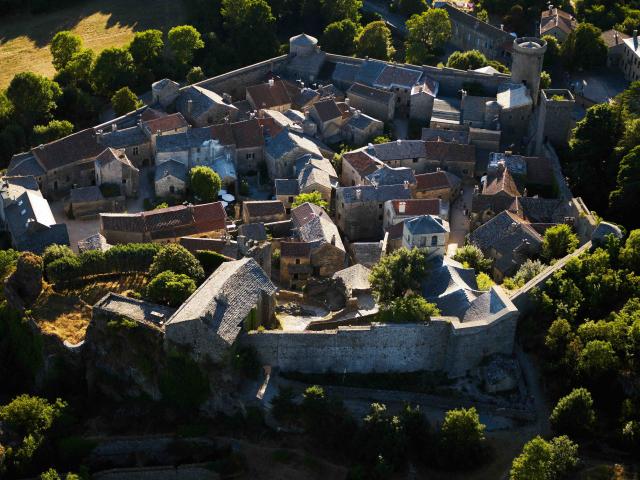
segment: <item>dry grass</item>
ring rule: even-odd
[[[51,286],[47,286],[38,299],[32,310],[33,316],[44,333],[53,334],[73,344],[80,342],[84,339],[92,314],[92,305],[109,292],[124,293],[131,290],[140,292],[148,280],[141,274],[132,274],[113,279],[91,281],[81,288],[64,290],[60,292],[55,292]]]
[[[32,16],[9,17],[0,20],[0,88],[5,88],[15,74],[24,71],[31,71],[52,77],[54,73],[48,45],[52,37],[60,30],[71,30],[81,36],[86,47],[93,49],[96,53],[108,47],[125,45],[131,40],[135,32],[151,28],[155,28],[166,31],[173,26],[184,22],[185,16],[182,0],[91,0],[72,7],[61,9],[51,13]]]

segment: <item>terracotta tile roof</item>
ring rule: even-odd
[[[438,171],[438,172],[419,174],[415,176],[416,180],[416,189],[419,191],[424,191],[448,188],[454,188],[460,185],[461,181],[458,177],[448,172],[442,171]]]
[[[488,176],[482,192],[485,195],[496,195],[502,193],[504,193],[512,197],[517,197],[521,195],[516,183],[508,169],[504,169],[504,170]]]
[[[227,215],[221,202],[212,202],[214,203],[209,203],[197,205],[192,208],[193,217],[196,227],[202,231],[208,231],[221,230],[225,228]]]
[[[295,97],[299,93],[299,89],[294,85],[282,80],[274,80],[272,86],[268,83],[264,83],[247,87],[247,97],[251,98],[256,108],[270,108],[287,105],[290,105]]]
[[[602,32],[601,37],[609,49],[617,45],[623,45],[623,40],[631,37],[623,32],[618,31],[614,29],[611,29],[606,31]]]
[[[246,210],[250,217],[259,217],[275,215],[285,215],[285,208],[283,202],[279,200],[267,200],[263,201],[247,201],[243,203],[243,209]]]
[[[264,139],[260,121],[256,119],[247,120],[233,123],[227,123],[215,125],[210,127],[213,138],[218,139],[222,145],[235,145],[237,149],[259,147],[264,145]]]
[[[346,162],[353,167],[360,176],[363,177],[377,171],[378,165],[372,157],[362,151],[355,151],[343,154],[343,162]]]
[[[52,170],[81,160],[92,159],[99,155],[106,147],[99,144],[97,135],[93,129],[85,129],[53,142],[32,149],[33,153],[39,162],[44,166],[46,170]]]
[[[450,142],[436,141],[425,141],[426,157],[429,160],[460,161],[475,164],[475,147],[476,146]]]
[[[144,122],[162,118],[168,116],[165,112],[148,107],[144,111],[141,115],[140,119]]]
[[[405,216],[430,215],[440,215],[440,199],[409,199],[405,200],[392,200],[392,206],[396,215]],[[400,204],[405,203],[405,209],[404,213],[400,213]]]
[[[159,131],[164,133],[165,132],[174,131],[178,129],[188,127],[188,122],[184,118],[180,112],[162,117],[153,119],[147,121],[143,121],[144,125],[151,134],[155,134]]]
[[[297,241],[282,241],[281,244],[281,257],[306,257],[310,255],[311,251],[311,243],[307,242]]]

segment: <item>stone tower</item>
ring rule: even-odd
[[[540,82],[543,63],[543,58],[547,48],[546,41],[535,37],[522,37],[514,40],[513,56],[512,63],[512,80],[516,83],[523,83],[529,88],[534,106],[538,104]]]

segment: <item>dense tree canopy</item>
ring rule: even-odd
[[[377,59],[386,60],[390,59],[393,55],[395,51],[392,45],[391,33],[389,29],[383,21],[375,21],[366,25],[360,32],[356,38],[356,55],[360,57],[369,57]]]
[[[187,65],[191,62],[196,51],[204,47],[204,43],[199,32],[192,26],[188,25],[180,25],[172,28],[168,33],[168,44],[176,59],[181,65]]]
[[[33,132],[32,144],[35,145],[45,144],[69,135],[73,132],[74,127],[71,122],[64,120],[53,120],[45,125],[34,125]]]
[[[403,15],[407,17],[410,17],[415,14],[420,14],[427,9],[427,4],[425,0],[395,0],[394,3],[397,7],[398,11]]]
[[[216,201],[218,198],[218,193],[221,188],[222,183],[219,175],[209,167],[205,166],[198,166],[190,169],[190,187],[192,192],[199,202],[206,203]]]
[[[619,165],[617,177],[616,188],[610,193],[610,207],[616,218],[624,221],[631,228],[640,226],[640,215],[628,215],[637,207],[640,196],[640,145],[638,145],[622,158]]]
[[[320,193],[315,191],[308,193],[303,193],[296,196],[292,204],[292,208],[295,208],[305,203],[311,203],[316,205],[326,210],[328,206],[327,202],[323,199]]]
[[[136,66],[148,69],[152,69],[159,60],[163,52],[164,47],[163,34],[161,30],[150,29],[136,33],[128,48],[136,65]]]
[[[121,116],[138,108],[142,105],[142,103],[135,94],[127,87],[123,87],[118,90],[115,93],[111,98],[112,107],[116,116]]]
[[[486,459],[486,439],[484,433],[485,425],[481,423],[476,409],[474,407],[467,409],[463,408],[447,411],[441,428],[440,443],[440,451],[441,461],[451,469],[455,470],[475,467]]]
[[[428,272],[426,262],[426,254],[424,250],[402,248],[382,257],[379,263],[374,266],[370,277],[371,287],[379,301],[383,304],[388,304],[396,299],[404,296],[410,290],[414,292],[419,292],[422,280],[427,276]]]
[[[250,63],[274,56],[277,51],[278,44],[275,27],[275,18],[268,3],[264,0],[222,0],[222,8],[221,12],[224,22],[225,30],[230,37],[237,52],[244,63]]]
[[[180,245],[176,244],[168,244],[161,249],[155,256],[149,270],[149,276],[154,277],[165,271],[171,271],[176,274],[183,274],[188,276],[199,283],[204,277],[204,270],[194,255]]]
[[[601,30],[593,25],[586,23],[581,23],[568,37],[562,46],[562,56],[567,66],[574,69],[586,70],[605,65],[607,56],[607,48],[601,36]]]
[[[11,81],[7,90],[7,97],[12,103],[17,117],[24,127],[30,127],[36,123],[44,121],[48,121],[51,117],[51,113],[56,107],[56,102],[63,93],[57,83],[44,77],[31,72],[24,72],[16,75]]]
[[[577,236],[572,231],[570,226],[565,224],[561,224],[548,228],[545,232],[542,245],[542,258],[548,261],[561,258],[574,251],[577,247],[579,243]]]
[[[327,25],[323,33],[322,40],[322,46],[325,51],[343,55],[353,55],[355,52],[355,39],[360,30],[360,26],[350,19],[344,19]]]
[[[98,55],[93,66],[91,74],[93,84],[96,92],[107,97],[107,98],[119,89],[132,83],[135,73],[135,68],[133,58],[131,54],[128,50],[123,48],[112,47],[104,50]]]
[[[74,55],[81,51],[82,45],[82,41],[79,36],[69,31],[61,31],[55,34],[50,44],[50,49],[52,57],[52,61],[54,68],[58,71],[65,69]]]
[[[407,295],[409,296],[397,298],[381,308],[379,315],[380,321],[388,323],[419,323],[428,322],[432,317],[441,314],[436,305],[429,302],[419,295]]]
[[[563,478],[575,468],[578,462],[578,446],[566,436],[554,437],[549,442],[538,436],[526,443],[521,454],[514,459],[510,474],[510,480],[553,480]]]
[[[408,19],[406,23],[408,31],[408,35],[406,43],[406,59],[407,63],[418,65],[427,64],[433,61],[434,56],[451,36],[451,23],[447,12],[443,9],[430,9],[418,15],[415,15]]]
[[[469,244],[457,249],[453,259],[463,264],[467,268],[471,268],[475,269],[477,273],[482,272],[487,273],[491,272],[492,262],[491,258],[486,258],[484,254],[480,248],[473,244]]]
[[[593,400],[590,392],[584,388],[578,388],[573,390],[567,395],[559,399],[550,416],[550,421],[553,428],[556,433],[571,435],[572,438],[583,436],[591,432],[595,425],[596,417],[593,405]]]
[[[183,303],[196,289],[196,283],[192,278],[184,274],[177,274],[169,270],[160,273],[151,280],[146,288],[146,294],[150,301],[161,304],[167,305],[173,307],[177,307]]]

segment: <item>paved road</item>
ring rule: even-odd
[[[464,183],[463,190],[463,195],[460,195],[450,206],[450,231],[449,244],[447,248],[447,256],[452,257],[455,253],[457,248],[464,245],[466,236],[469,232],[470,226],[470,221],[467,215],[465,215],[465,208],[470,211],[472,199],[474,184],[470,181]]]
[[[379,14],[382,18],[389,26],[393,30],[402,35],[406,36],[408,32],[406,25],[406,20],[403,16],[389,12],[384,4],[371,0],[364,0],[362,9],[365,11]]]

